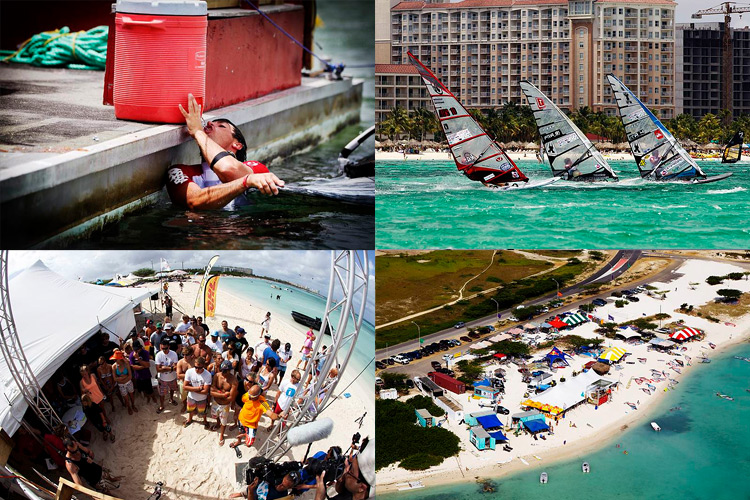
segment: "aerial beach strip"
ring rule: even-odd
[[[701,371],[700,357],[710,357],[750,338],[750,315],[746,313],[740,316],[720,319],[719,323],[680,311],[681,305],[687,303],[697,309],[714,301],[718,287],[707,284],[705,280],[710,276],[745,271],[743,267],[714,260],[688,259],[673,273],[674,279],[650,283],[660,291],[666,291],[662,300],[649,296],[618,309],[611,301],[594,312],[599,317],[612,317],[620,324],[646,316],[653,316],[661,312],[671,315],[665,324],[683,320],[685,326],[704,330],[707,336],[701,341],[688,342],[679,351],[680,357],[649,350],[646,344],[628,344],[619,340],[605,339],[604,346],[621,347],[631,354],[626,360],[645,359],[645,363],[621,364],[622,369],[611,371],[602,377],[619,383],[612,395],[612,400],[600,406],[586,405],[571,409],[554,427],[554,434],[545,441],[533,441],[529,436],[515,437],[506,428],[505,432],[513,448],[512,452],[492,451],[477,452],[469,440],[465,425],[442,424],[446,428],[459,435],[464,448],[457,457],[448,458],[442,464],[424,471],[406,471],[391,465],[378,471],[378,479],[381,492],[395,491],[406,483],[420,480],[427,487],[470,481],[480,478],[500,478],[527,468],[520,458],[533,465],[541,459],[543,464],[549,464],[599,449],[627,428],[647,420],[667,389],[680,391],[680,386],[668,380],[679,381],[684,375]],[[507,374],[505,395],[501,403],[515,413],[526,389],[514,364],[505,365]],[[668,372],[668,379],[653,383],[657,389],[650,395],[642,391],[646,384],[638,384],[634,380],[641,377],[650,378],[651,369]],[[587,338],[595,338],[595,323],[589,322],[575,328],[572,333]],[[739,289],[744,293],[750,292],[750,281],[727,281],[724,286]],[[686,360],[681,375],[670,369],[666,363],[673,359]],[[579,370],[590,358],[576,356],[569,362],[572,370]],[[464,405],[466,413],[477,409],[462,396],[449,395]],[[628,402],[636,403],[638,410],[632,410]],[[503,423],[511,418],[498,415]],[[563,375],[568,376],[569,370],[565,369]],[[709,346],[709,342],[715,345],[715,350]]]

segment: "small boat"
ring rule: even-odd
[[[645,364],[647,362],[647,358],[637,358],[640,363]]]
[[[646,393],[646,394],[651,395],[651,390],[647,388],[642,388],[641,390]]]
[[[546,484],[548,481],[548,475],[546,472],[542,472],[540,475],[540,483],[542,484]]]
[[[585,473],[589,473],[590,471],[590,467],[588,462],[583,462],[582,465],[582,472]]]
[[[652,391],[656,391],[656,387],[654,385],[648,384],[647,383],[648,388]]]
[[[734,401],[734,398],[730,396],[717,392],[716,394],[717,396],[730,401]]]
[[[706,357],[702,357],[704,358],[701,358],[701,363],[710,363],[711,361],[711,359]]]
[[[412,482],[404,483],[400,484],[398,490],[401,491],[423,488],[426,487],[420,482],[422,481],[414,481]]]
[[[660,426],[655,422],[651,422],[651,424],[650,424],[654,431],[658,431],[657,432],[661,430]]]
[[[636,410],[637,410],[637,408],[636,404],[628,402],[624,403],[631,407],[631,409]]]
[[[734,356],[735,359],[744,360],[742,361],[750,362],[750,357]]]
[[[292,311],[291,314],[295,322],[302,324],[314,330],[319,331],[322,325],[322,321],[319,317],[313,318],[302,313],[296,311]],[[330,335],[330,325],[326,325],[326,329],[325,333]]]
[[[684,362],[681,360],[675,360],[675,361],[680,367],[684,367]]]
[[[711,349],[715,349],[716,347],[716,345],[710,342],[707,344],[709,345]]]

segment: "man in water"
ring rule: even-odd
[[[247,146],[244,137],[239,129],[228,120],[220,119],[208,122],[206,126],[202,126],[201,107],[190,93],[188,99],[188,112],[179,104],[180,111],[185,118],[188,132],[195,140],[201,152],[203,163],[199,165],[174,165],[168,170],[167,191],[173,203],[191,210],[205,210],[222,208],[231,204],[250,188],[257,188],[262,194],[273,195],[278,194],[278,187],[283,187],[285,183],[259,162],[246,161]]]

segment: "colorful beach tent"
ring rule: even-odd
[[[554,319],[548,322],[550,326],[554,328],[559,330],[568,326],[569,325],[558,318],[554,318]]]
[[[549,430],[549,426],[542,420],[528,420],[523,422],[523,424],[530,432],[534,433]]]
[[[482,341],[477,343],[470,346],[470,349],[476,350],[489,348],[488,347],[492,344],[491,343],[486,341]]]
[[[545,357],[546,361],[550,367],[557,362],[562,362],[564,365],[569,366],[568,362],[567,362],[566,358],[571,358],[568,354],[561,352],[557,347],[553,347],[553,348]]]
[[[489,436],[493,438],[497,441],[508,441],[508,438],[500,431],[494,431],[496,432],[489,433]]]
[[[532,323],[525,323],[527,324],[523,325],[523,329],[528,330],[534,330],[538,327],[534,324]],[[510,331],[513,332],[513,331],[515,328],[514,329]],[[517,326],[516,328],[518,328]]]
[[[658,338],[654,338],[648,343],[651,345],[663,348],[670,348],[677,344],[674,343],[676,342],[671,341],[671,340]]]
[[[624,355],[626,353],[625,349],[620,348],[616,347],[610,347],[601,354],[598,359],[601,361],[616,362],[620,360]]]
[[[684,341],[697,336],[701,334],[699,331],[689,327],[680,330],[673,333],[669,336],[672,340],[680,341]]]
[[[628,338],[641,338],[642,336],[639,332],[630,327],[626,327],[621,329],[616,332],[616,335],[619,335],[627,339]]]
[[[561,320],[571,327],[579,325],[583,323],[588,322],[588,318],[582,314],[576,313],[567,316]]]
[[[477,417],[477,421],[483,428],[488,429],[500,428],[504,426],[502,424],[499,420],[496,415],[492,414],[492,415],[481,416]]]
[[[507,356],[505,354],[501,353],[497,353],[493,355],[493,357],[501,360],[506,358]]]
[[[555,407],[565,410],[578,404],[584,400],[586,391],[590,386],[604,379],[592,370],[590,370],[573,377],[566,378],[566,382],[561,382],[542,393],[532,396],[533,399],[522,402],[521,406],[531,407],[546,411],[544,407],[552,409]],[[553,410],[548,413],[555,414]]]
[[[504,333],[502,334],[498,334],[488,340],[493,343],[511,339],[511,335],[507,334],[508,333]]]
[[[134,308],[158,289],[105,287],[69,279],[57,274],[39,262],[11,277],[9,281],[10,300],[18,336],[33,373],[40,384],[44,385],[71,355],[95,333],[100,330],[115,333],[124,336],[135,327]],[[20,425],[20,421],[28,407],[26,402],[18,390],[4,357],[0,356],[0,382],[4,396],[0,400],[0,425],[11,437]],[[110,333],[113,342],[119,340]]]

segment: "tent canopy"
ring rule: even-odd
[[[675,340],[682,341],[686,340],[699,335],[701,333],[697,330],[689,327],[683,329],[675,332],[670,335],[670,338]]]
[[[585,399],[585,392],[587,388],[603,378],[592,370],[590,370],[573,377],[567,378],[565,382],[560,382],[555,386],[543,392],[532,397],[534,402],[537,402],[541,406],[545,405],[558,407],[565,410],[576,405]]]
[[[502,333],[504,334],[498,334],[488,340],[493,343],[511,339],[513,337],[512,336],[506,333]]]
[[[497,441],[508,441],[508,438],[500,431],[494,431],[496,432],[489,433],[489,436],[493,438]]]
[[[488,429],[498,428],[503,427],[502,423],[499,420],[496,415],[492,414],[493,415],[489,415],[477,417],[477,421],[483,428]]]
[[[583,323],[588,322],[588,318],[582,314],[579,313],[575,313],[565,317],[562,321],[570,326],[575,326]]]
[[[655,346],[656,346],[668,348],[673,346],[676,345],[673,341],[666,339],[654,338],[648,343]]]
[[[135,327],[133,308],[156,291],[145,288],[123,288],[98,286],[68,279],[54,272],[39,262],[13,276],[9,282],[10,299],[17,333],[32,371],[40,384],[44,385],[73,353],[100,329],[109,333],[113,341],[119,340],[114,334],[124,337]],[[4,358],[0,356],[0,381],[4,396],[0,401],[0,425],[10,436],[15,433],[28,406],[17,387]]]
[[[522,328],[516,327],[514,328],[513,328],[508,331],[508,334],[513,335],[519,335],[525,332],[524,331]]]
[[[567,366],[569,365],[565,357],[571,358],[568,354],[561,352],[557,347],[553,347],[553,348],[545,357],[546,362],[551,366],[557,361],[561,361],[563,363]]]
[[[620,360],[624,355],[626,353],[625,349],[620,348],[616,347],[610,347],[601,354],[598,359],[611,362],[615,362]]]
[[[550,428],[543,420],[528,420],[523,422],[523,424],[530,432],[534,433],[547,430]]]
[[[564,328],[568,326],[568,324],[558,318],[554,318],[554,319],[548,322],[550,326],[556,329],[559,329]]]

